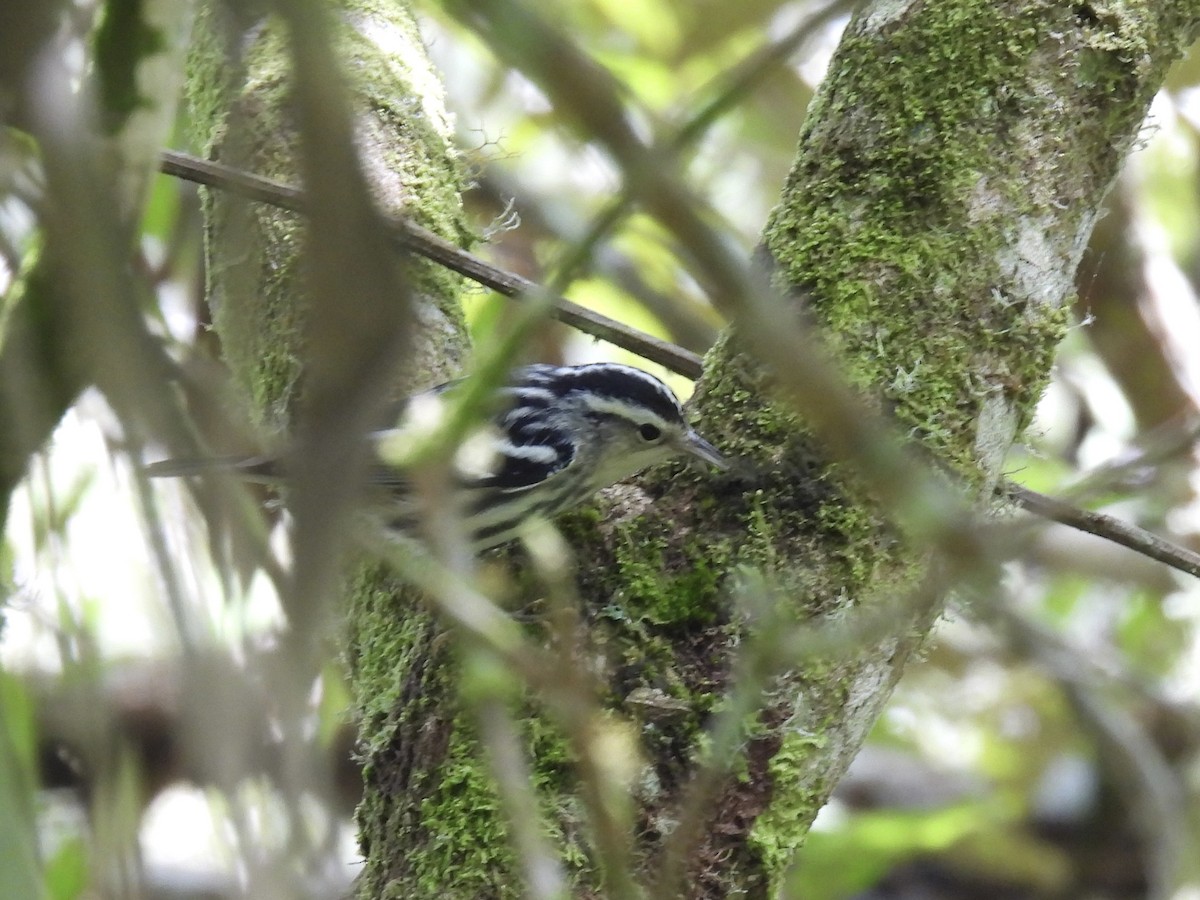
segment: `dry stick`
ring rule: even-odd
[[[1021,507],[1036,515],[1103,538],[1131,549],[1178,570],[1200,578],[1200,554],[1166,540],[1146,530],[1102,513],[1087,510],[1008,482],[1002,490]]]
[[[560,297],[554,300],[554,316],[567,325],[639,355],[685,377],[697,379],[701,372],[701,359],[698,355]],[[393,238],[403,247],[452,270],[507,297],[516,298],[541,290],[535,282],[491,265],[416,224],[400,218],[384,217]],[[296,212],[305,212],[306,203],[303,192],[297,187],[173,150],[163,150],[159,167],[163,173],[208,186],[228,189],[245,197]]]
[[[1131,549],[1185,573],[1200,578],[1200,555],[1141,529],[1100,513],[1093,513],[1008,482],[1002,490],[1030,513],[1095,535]],[[160,167],[163,173],[208,186],[230,190],[250,199],[302,213],[305,207],[303,192],[297,187],[176,151],[163,150]],[[571,326],[658,363],[687,378],[699,378],[702,360],[696,354],[586,309],[563,298],[554,299],[555,317]],[[431,232],[403,219],[387,218],[396,240],[408,249],[514,299],[538,291],[536,283],[492,265],[460,249]]]

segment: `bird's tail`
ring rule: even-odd
[[[167,459],[149,464],[145,467],[146,474],[151,477],[184,477],[201,475],[217,472],[227,472],[247,480],[269,483],[280,481],[282,477],[277,460],[271,457],[261,456],[230,455],[224,456]]]

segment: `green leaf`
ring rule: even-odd
[[[8,673],[0,672],[0,862],[0,897],[32,898],[39,897],[41,876],[38,854],[35,808],[36,770],[36,735],[32,701],[22,684]]]
[[[75,900],[83,895],[88,885],[88,862],[86,844],[81,838],[75,838],[63,843],[46,865],[45,876],[45,896],[50,900]]]

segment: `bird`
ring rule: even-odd
[[[599,491],[655,465],[682,456],[693,456],[722,471],[730,467],[724,456],[688,423],[682,404],[670,387],[653,375],[634,366],[607,362],[576,365],[531,364],[516,368],[495,393],[490,415],[462,444],[452,463],[450,486],[470,548],[477,554],[510,542],[531,516],[551,518],[578,505]],[[412,436],[412,419],[442,404],[460,383],[461,378],[413,395],[404,405],[395,427],[367,434],[373,450],[367,481],[387,497],[385,520],[390,529],[415,535],[420,511],[407,472],[387,459],[396,455],[387,451]],[[228,469],[248,480],[273,483],[286,481],[282,456],[247,456],[164,460],[146,466],[148,476],[192,476],[216,469]]]

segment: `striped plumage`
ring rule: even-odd
[[[530,365],[515,370],[507,385],[499,389],[494,414],[478,433],[465,441],[454,465],[454,493],[473,548],[478,552],[504,543],[513,537],[523,521],[533,515],[551,517],[570,508],[602,489],[657,463],[687,453],[720,467],[726,466],[720,454],[688,425],[677,397],[662,381],[641,370],[612,362],[577,366]],[[278,480],[279,462],[270,458],[210,461],[168,461],[148,467],[151,475],[195,474],[208,467],[230,465],[244,476],[258,480]],[[370,483],[386,488],[395,504],[387,520],[399,530],[411,531],[416,524],[416,512],[403,471],[381,462],[372,467]],[[401,416],[400,426],[370,436],[379,446],[401,439],[408,427]],[[457,384],[453,381],[413,398],[409,405],[439,399]]]

